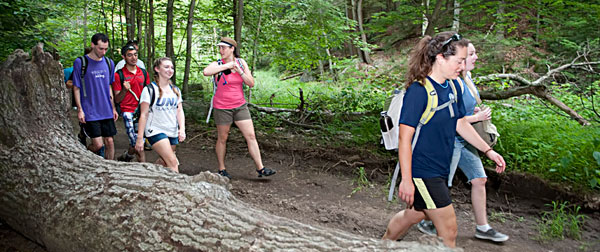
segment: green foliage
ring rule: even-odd
[[[546,211],[542,213],[542,217],[538,222],[539,238],[542,240],[551,240],[557,238],[563,240],[565,236],[573,239],[580,240],[583,226],[585,221],[585,216],[579,213],[581,208],[574,205],[572,209],[568,207],[568,202],[558,202],[554,201],[546,206],[552,206],[552,211]]]
[[[0,0],[0,61],[2,61],[11,53],[16,49],[21,48],[28,52],[36,43],[44,41],[48,39],[52,39],[54,34],[48,34],[44,26],[40,25],[47,19],[58,15],[61,8],[67,6],[60,1],[46,1],[24,0]]]
[[[366,171],[365,171],[364,167],[357,167],[354,171],[355,176],[357,176],[353,179],[353,183],[356,187],[353,190],[350,195],[352,195],[357,192],[361,191],[361,190],[370,186],[371,185],[367,177]]]
[[[506,103],[508,107],[495,102],[490,104],[493,108],[494,122],[501,135],[497,148],[507,161],[509,168],[535,174],[550,181],[569,184],[578,189],[586,190],[595,189],[600,189],[600,166],[593,156],[593,152],[600,150],[600,130],[597,126],[583,127],[574,121],[560,116],[549,110],[538,101],[527,97],[511,99],[511,104]]]

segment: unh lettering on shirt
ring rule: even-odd
[[[177,105],[178,98],[176,97],[171,97],[167,98],[159,98],[157,101],[155,109],[162,111],[176,110],[178,103]]]

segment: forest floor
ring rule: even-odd
[[[302,135],[286,133],[285,128],[275,134],[266,134],[256,128],[264,165],[277,171],[276,175],[266,178],[258,178],[252,160],[248,154],[245,142],[239,130],[233,126],[229,139],[226,166],[233,178],[230,182],[235,196],[257,208],[310,225],[334,228],[371,238],[380,238],[385,231],[388,220],[405,206],[397,201],[387,202],[387,175],[394,160],[379,160],[368,151],[369,147],[321,147],[312,143]],[[550,189],[537,179],[510,172],[509,166],[507,172],[500,176],[490,176],[487,194],[489,222],[492,227],[511,236],[507,242],[497,243],[474,239],[475,226],[470,201],[470,191],[466,184],[457,179],[451,191],[458,223],[457,246],[469,251],[600,251],[600,212],[587,211],[581,240],[568,239],[540,241],[537,226],[543,212],[551,209],[546,205],[552,200],[544,199]],[[214,129],[192,124],[188,126],[188,139],[178,146],[177,155],[181,163],[180,172],[190,175],[205,171],[216,172],[217,166],[214,150],[216,135]],[[0,220],[0,251],[46,251],[43,247],[24,238]],[[117,123],[118,133],[115,139],[117,156],[124,152],[128,142],[120,118]],[[371,184],[360,190],[354,181],[358,176],[352,172],[359,166],[364,166]],[[424,235],[413,226],[403,240],[408,242],[417,240]],[[154,161],[157,157],[153,151],[147,151],[148,161]]]

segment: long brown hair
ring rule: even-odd
[[[461,39],[457,41],[452,40],[446,44],[443,44],[457,33],[452,31],[448,31],[446,32],[442,32],[438,34],[433,38],[427,35],[420,40],[411,51],[410,56],[406,81],[406,87],[410,86],[415,81],[422,82],[431,71],[437,55],[440,54],[445,58],[456,54],[457,47],[467,47],[469,42],[467,39]]]
[[[157,59],[156,59],[153,64],[153,69],[159,68],[163,61],[173,61],[168,57],[162,57]],[[159,87],[159,98],[163,97],[162,96],[162,88],[161,90],[160,85],[159,81],[160,81],[159,75],[157,71],[154,71],[154,78],[156,83]],[[174,93],[175,93],[179,98],[180,94],[172,83],[170,79],[168,84],[170,84]]]

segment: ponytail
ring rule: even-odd
[[[420,81],[424,80],[428,74],[431,70],[433,62],[432,61],[428,54],[429,45],[433,38],[427,35],[423,37],[411,51],[409,58],[407,75],[406,82],[406,88],[408,88],[415,80]]]
[[[433,39],[431,36],[426,36],[420,40],[412,50],[410,56],[406,81],[406,87],[410,86],[415,81],[419,81],[423,85],[423,81],[432,70],[432,67],[435,62],[437,54],[441,54],[445,58],[456,54],[457,47],[467,47],[470,42],[466,39],[461,39],[457,33],[452,31],[445,32],[438,33]],[[454,35],[458,35],[458,40],[452,40]]]

